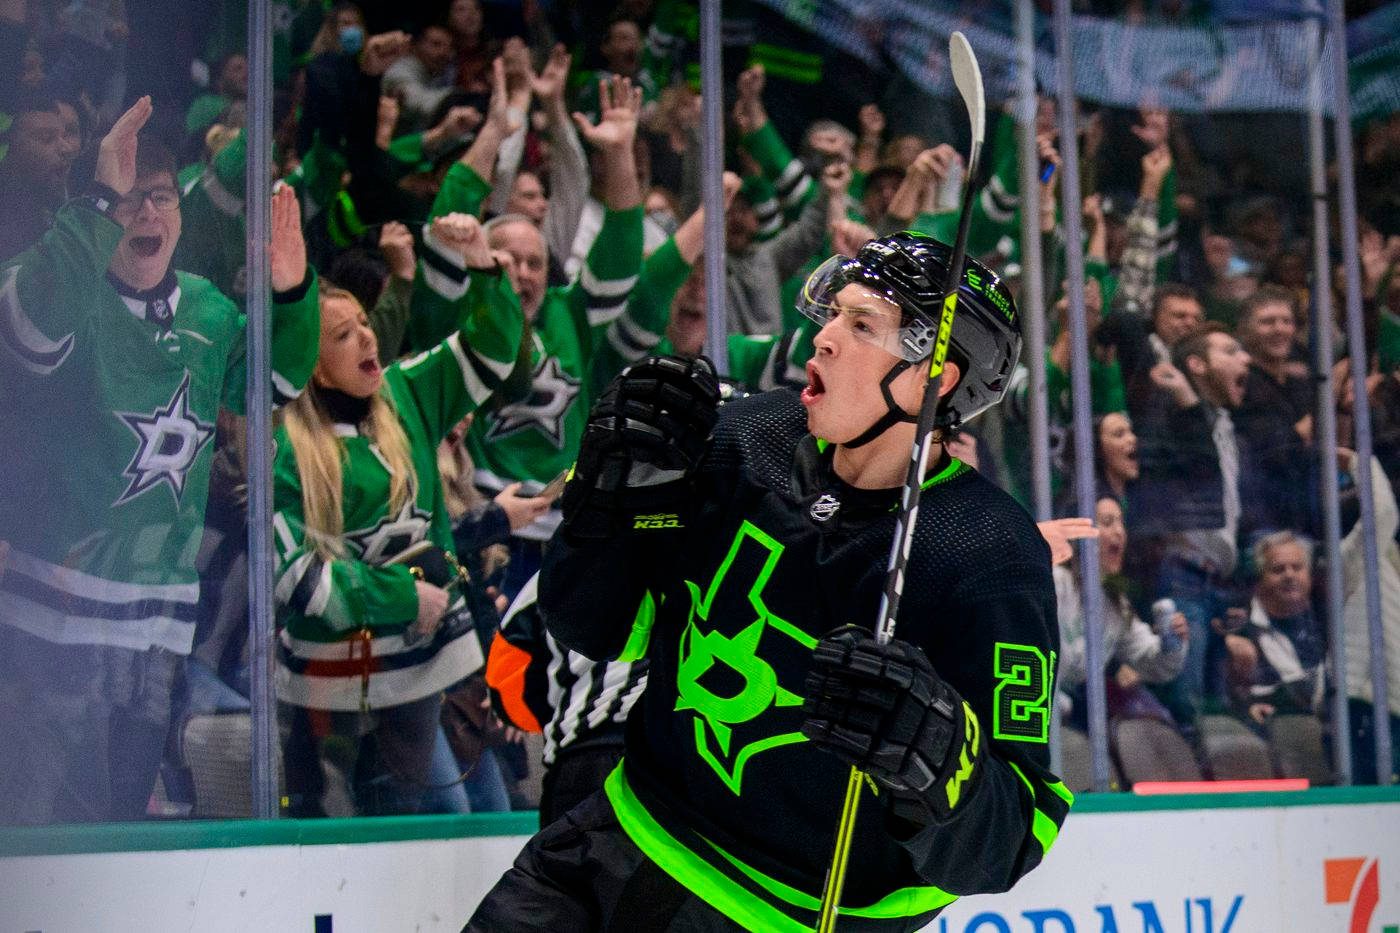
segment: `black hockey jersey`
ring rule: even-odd
[[[845,623],[874,624],[893,536],[899,489],[861,490],[841,482],[831,467],[833,450],[806,433],[806,416],[795,394],[783,389],[724,406],[712,445],[696,474],[695,504],[678,529],[646,531],[577,549],[561,537],[546,555],[539,598],[552,635],[589,657],[635,656],[648,644],[649,685],[629,723],[625,759],[605,785],[621,824],[635,843],[673,877],[748,929],[808,931],[814,923],[849,770],[841,760],[812,746],[801,733],[804,683],[812,649],[825,633]],[[842,929],[914,929],[959,895],[1006,890],[1042,860],[1073,798],[1048,768],[1048,729],[1058,638],[1048,549],[1030,518],[1014,500],[965,465],[946,458],[926,483],[907,569],[897,637],[922,646],[938,672],[968,701],[989,737],[989,752],[948,823],[924,827],[902,822],[869,798],[860,811],[843,900]]]

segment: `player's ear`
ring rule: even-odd
[[[950,358],[945,360],[939,391],[939,398],[945,397],[955,389],[962,375],[960,365]]]

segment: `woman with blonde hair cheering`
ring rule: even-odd
[[[415,284],[415,298],[421,303],[451,304],[461,329],[425,353],[381,370],[376,341],[363,308],[349,292],[331,287],[321,289],[321,354],[310,386],[287,410],[277,441],[274,524],[279,560],[276,594],[282,623],[278,648],[278,692],[288,736],[284,757],[290,814],[301,816],[415,811],[426,786],[442,691],[483,665],[481,647],[457,585],[450,524],[436,463],[436,446],[463,417],[485,401],[514,363],[523,323],[518,300],[488,248],[477,219],[454,213],[434,220],[425,237],[435,267]]]

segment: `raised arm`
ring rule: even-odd
[[[387,222],[380,230],[379,247],[388,268],[389,276],[374,306],[368,313],[371,328],[376,336],[381,366],[387,366],[396,358],[405,340],[411,308],[412,291],[417,271],[417,263],[412,234],[406,226],[397,222]]]
[[[581,113],[572,115],[585,141],[601,150],[603,158],[603,189],[605,212],[602,227],[589,252],[579,276],[568,291],[568,302],[582,346],[593,347],[602,328],[623,315],[630,292],[635,287],[642,260],[642,218],[640,185],[637,178],[633,145],[641,103],[641,92],[626,78],[616,77],[600,82],[601,115],[597,124],[590,123]]]
[[[582,113],[573,113],[573,119],[584,141],[602,150],[605,175],[603,189],[605,206],[611,211],[625,211],[640,205],[642,198],[636,171],[634,144],[643,91],[624,76],[600,80],[600,116],[597,124],[591,123]]]
[[[298,198],[290,186],[279,183],[272,194],[268,251],[270,282],[273,290],[271,356],[271,376],[274,407],[285,404],[298,396],[309,382],[319,354],[320,318],[317,283],[314,268],[308,263]],[[225,404],[236,412],[243,409],[246,384],[245,358],[241,351],[230,360],[230,371],[224,386]]]
[[[424,431],[436,441],[442,439],[462,418],[485,402],[512,370],[520,344],[524,324],[519,301],[488,246],[479,220],[468,215],[453,214],[434,219],[427,234],[439,256],[455,258],[461,279],[461,296],[448,304],[448,313],[455,323],[455,331],[432,348],[391,368],[391,378],[402,378],[419,403],[424,420]],[[414,287],[427,301],[426,284]]]
[[[526,127],[533,90],[532,73],[527,46],[517,36],[506,41],[501,58],[504,63],[507,93],[507,116],[514,128],[502,141],[497,154],[492,192],[485,204],[485,211],[495,214],[505,213],[515,178],[525,151]]]
[[[890,233],[910,227],[927,202],[932,186],[945,181],[952,166],[961,159],[958,153],[949,144],[942,144],[921,151],[907,169],[904,177],[889,204],[885,218],[879,220],[879,233]]]
[[[694,503],[692,474],[708,446],[720,391],[712,367],[703,359],[687,363],[665,356],[631,366],[603,393],[590,414],[577,461],[560,501],[564,518],[553,544],[546,552],[540,579],[540,598],[550,632],[565,645],[596,661],[616,657],[630,661],[644,654],[655,609],[651,591],[668,555],[673,554]]]
[[[771,122],[762,100],[766,77],[763,66],[755,65],[743,72],[738,79],[738,99],[733,110],[733,118],[740,134],[740,142],[759,164],[763,175],[774,187],[784,214],[790,219],[813,197],[816,187],[801,160],[794,156]]]
[[[821,188],[817,198],[807,204],[796,221],[785,228],[772,240],[761,247],[772,251],[780,282],[795,274],[810,257],[820,249],[830,220],[830,201],[836,198],[843,198],[850,179],[850,167],[845,163],[833,163],[824,170]]]
[[[703,251],[704,210],[702,206],[691,214],[670,238],[645,259],[635,287],[627,301],[624,312],[607,326],[604,340],[595,347],[591,381],[599,393],[626,365],[637,362],[653,352],[664,339],[671,320],[673,302]],[[733,172],[725,172],[723,182],[726,208],[740,187],[741,181]]]
[[[460,161],[472,170],[489,185],[493,182],[495,167],[500,148],[506,139],[520,127],[512,118],[510,112],[510,101],[504,60],[499,57],[492,62],[492,91],[486,119],[478,131],[476,139]]]
[[[542,230],[551,255],[566,257],[571,250],[590,185],[588,163],[566,106],[564,93],[572,58],[562,45],[555,45],[543,70],[532,78],[533,91],[545,112],[551,149],[549,172],[550,199]]]
[[[1138,198],[1126,222],[1126,240],[1121,258],[1118,288],[1124,309],[1145,319],[1149,317],[1153,306],[1158,266],[1160,200],[1164,184],[1173,164],[1169,149],[1164,145],[1147,153],[1142,159],[1142,179]]]
[[[483,121],[483,117],[475,107],[464,105],[457,105],[449,108],[438,124],[420,134],[420,152],[425,157],[431,159],[444,152],[468,137]]]

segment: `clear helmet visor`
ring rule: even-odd
[[[862,262],[856,259],[838,255],[828,259],[808,277],[797,300],[797,308],[804,315],[822,326],[837,320],[858,339],[878,345],[896,357],[912,362],[926,358],[932,350],[936,333],[933,324],[907,315],[894,295],[871,281]]]

